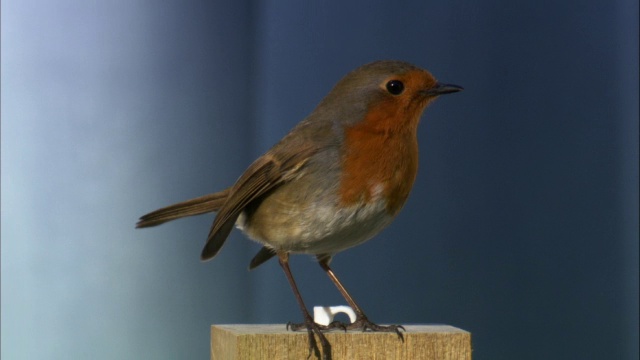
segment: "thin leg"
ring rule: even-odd
[[[329,265],[331,257],[327,256],[318,256],[318,260],[321,267],[325,272],[343,296],[349,305],[354,311],[356,315],[356,320],[352,324],[346,325],[346,329],[361,329],[364,331],[369,330],[378,332],[395,332],[402,341],[405,341],[400,330],[405,330],[403,326],[399,325],[380,326],[370,321],[366,316],[358,304],[354,300],[332,270]]]
[[[331,345],[321,331],[320,327],[314,321],[307,309],[290,270],[288,261],[289,255],[288,253],[278,253],[279,262],[284,271],[286,276],[293,291],[304,318],[304,324],[307,329],[309,340],[309,358],[312,352],[316,354],[314,355],[320,360],[320,353],[314,336],[314,332],[318,337],[322,347],[322,360],[331,360]],[[288,329],[290,324],[287,324]]]

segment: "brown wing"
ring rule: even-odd
[[[202,214],[219,210],[226,201],[227,197],[230,192],[231,188],[215,193],[188,200],[165,207],[141,216],[135,228],[142,228],[155,226],[163,223],[169,221],[184,217]]]
[[[315,151],[312,147],[300,149],[295,153],[289,154],[279,153],[277,157],[269,152],[257,160],[246,170],[231,189],[226,201],[218,213],[213,223],[205,246],[201,254],[201,260],[207,260],[213,258],[221,248],[233,227],[238,217],[245,207],[252,201],[294,177],[298,171]]]

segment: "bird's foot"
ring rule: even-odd
[[[372,322],[364,315],[358,315],[356,319],[353,323],[345,325],[347,330],[362,330],[363,332],[368,330],[374,332],[395,332],[398,336],[401,341],[404,342],[404,338],[401,330],[406,332],[406,329],[401,325],[390,325],[384,326],[376,324]]]
[[[327,325],[319,324],[314,322],[320,331],[325,332],[335,330],[340,330],[347,331],[348,324],[338,321],[334,321]],[[294,323],[290,322],[286,324],[287,330],[298,331],[307,330],[307,325],[305,322],[301,323]]]
[[[309,353],[307,358],[310,358],[313,353],[317,359],[327,360],[331,360],[331,346],[330,344],[322,332],[330,330],[331,323],[329,326],[322,325],[315,323],[310,317],[305,319],[305,322],[301,323],[293,323],[289,322],[286,326],[287,330],[297,331],[306,330],[308,334],[309,344]],[[322,349],[321,353],[315,338],[315,334],[318,336]]]

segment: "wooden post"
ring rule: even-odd
[[[332,360],[355,360],[359,359],[390,360],[471,360],[471,333],[448,325],[405,325],[404,344],[395,333],[381,333],[354,331],[345,332],[337,330],[324,333],[332,346]],[[211,360],[269,359],[308,359],[308,337],[305,331],[287,331],[284,323],[274,325],[213,325],[211,331]]]

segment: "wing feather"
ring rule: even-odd
[[[232,188],[224,204],[218,213],[213,223],[205,246],[201,254],[201,260],[207,260],[213,258],[220,250],[242,211],[248,204],[287,181],[294,179],[311,155],[316,151],[313,147],[308,147],[289,155],[268,153],[258,159],[245,171]]]

